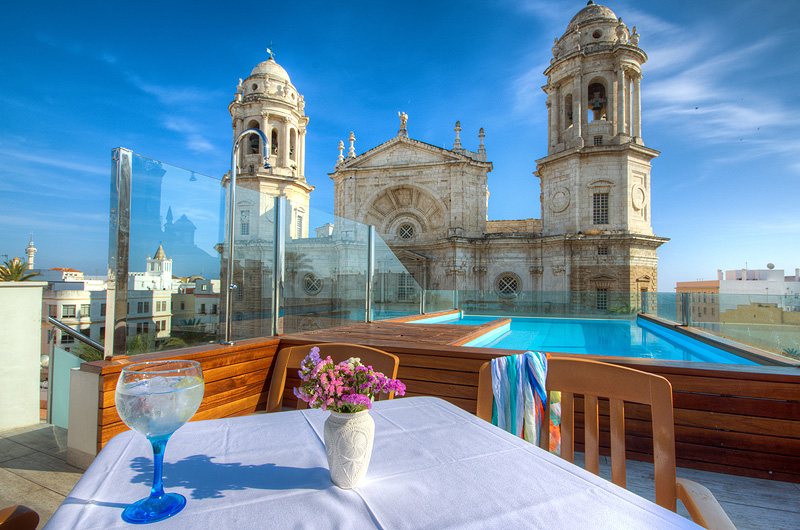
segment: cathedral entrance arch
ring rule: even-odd
[[[431,232],[438,227],[444,228],[446,218],[446,206],[434,194],[419,186],[406,184],[376,190],[369,198],[359,213],[358,218],[364,219],[369,223],[375,225],[379,233],[388,241],[399,243],[411,242],[431,236]]]

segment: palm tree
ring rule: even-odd
[[[0,266],[0,281],[27,281],[34,277],[39,275],[39,273],[27,273],[28,263],[22,261],[18,256],[14,258],[6,261],[4,266]]]

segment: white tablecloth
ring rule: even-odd
[[[184,494],[188,502],[182,513],[151,526],[160,529],[224,530],[229,528],[404,529],[534,528],[561,529],[638,529],[700,528],[687,520],[506,433],[440,399],[416,397],[377,402],[371,413],[377,426],[373,454],[365,482],[353,490],[342,490],[332,485],[323,448],[323,424],[328,414],[314,409],[189,423],[177,431],[167,445],[164,468],[164,490]],[[128,431],[111,439],[48,523],[46,529],[106,529],[132,527],[119,516],[126,505],[148,495],[152,480],[152,451],[144,436]]]

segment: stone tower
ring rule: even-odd
[[[650,161],[660,153],[643,144],[641,114],[641,67],[648,57],[638,46],[639,36],[635,27],[630,30],[609,8],[590,2],[569,23],[564,34],[555,40],[551,64],[545,71],[548,114],[548,139],[547,156],[537,161],[537,175],[541,180],[542,236],[567,236],[583,258],[572,269],[569,284],[572,290],[654,291],[656,287],[656,249],[668,239],[654,236],[651,225],[650,188]]]
[[[247,225],[271,206],[267,198],[279,196],[286,197],[291,203],[291,237],[307,237],[309,196],[314,187],[308,184],[305,177],[305,135],[309,119],[305,114],[304,98],[291,83],[289,76],[270,54],[268,60],[259,63],[243,82],[240,78],[234,100],[227,106],[231,115],[234,140],[244,129],[257,128],[264,132],[269,142],[269,168],[263,168],[261,140],[256,134],[241,140],[237,185],[259,193],[240,194],[241,199],[237,201],[237,222]],[[237,230],[237,237],[259,236],[259,234],[250,234],[245,230]]]
[[[34,246],[33,235],[31,231],[29,244],[25,251],[27,256],[27,260],[28,270],[34,270],[34,256],[37,250]]]

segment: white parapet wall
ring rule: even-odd
[[[42,292],[47,282],[0,282],[0,404],[0,431],[13,429],[38,424],[40,420],[40,373],[42,301]]]

